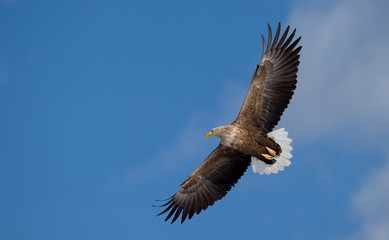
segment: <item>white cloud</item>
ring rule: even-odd
[[[317,136],[326,132],[331,134],[340,129],[347,126],[350,122],[366,130],[375,132],[380,131],[385,122],[389,122],[389,96],[387,92],[389,88],[389,74],[387,70],[389,66],[387,59],[389,52],[389,33],[384,27],[389,20],[386,10],[389,6],[387,2],[378,0],[374,1],[361,1],[344,0],[335,3],[330,7],[316,7],[305,2],[296,7],[291,14],[290,23],[293,27],[297,27],[297,34],[302,36],[303,49],[301,55],[301,61],[300,70],[298,75],[299,83],[293,102],[288,113],[298,131],[306,135]]]
[[[376,147],[376,152],[385,151],[388,142],[389,102],[389,63],[387,59],[389,52],[389,33],[385,24],[389,21],[387,13],[389,2],[378,0],[369,1],[357,0],[343,0],[334,2],[329,6],[313,6],[308,2],[304,2],[296,7],[291,14],[290,24],[297,28],[297,33],[302,36],[303,49],[301,55],[301,62],[299,74],[299,84],[292,104],[289,109],[290,119],[297,133],[303,135],[309,140],[321,137],[326,134],[336,136],[336,143],[340,142],[343,136],[354,142],[364,141],[368,144],[372,140],[380,138],[381,144]],[[352,208],[357,213],[362,229],[354,232],[350,239],[370,239],[374,240],[389,239],[389,160],[382,168],[372,171],[352,201]],[[353,146],[353,151],[364,151]],[[350,134],[353,130],[357,136]]]
[[[387,161],[384,166],[371,172],[370,176],[367,179],[360,190],[355,196],[353,200],[353,205],[357,212],[360,216],[362,221],[363,227],[361,231],[355,234],[354,239],[384,240],[389,239],[389,187],[389,161]]]

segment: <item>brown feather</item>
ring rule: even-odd
[[[249,125],[253,124],[260,129],[261,134],[265,134],[271,131],[278,123],[284,111],[288,105],[296,87],[299,61],[299,54],[301,46],[295,48],[299,42],[301,37],[292,42],[296,32],[295,28],[288,38],[289,26],[287,27],[278,43],[277,42],[280,32],[280,24],[277,28],[277,32],[273,43],[271,40],[272,34],[269,28],[269,36],[267,46],[265,46],[265,40],[263,40],[263,49],[266,49],[262,56],[261,64],[256,69],[248,92],[239,114],[237,118],[234,122],[241,125]]]
[[[172,203],[165,209],[159,215],[169,212],[165,220],[166,221],[173,216],[172,223],[177,220],[177,219],[182,212],[181,223],[184,222],[187,216],[190,220],[195,213],[198,214],[203,210],[207,209],[208,206],[212,206],[214,202],[223,198],[226,194],[237,182],[246,170],[250,163],[251,157],[226,146],[219,145],[201,165],[186,179],[179,190],[172,197],[167,203]],[[168,206],[165,204],[161,206]]]

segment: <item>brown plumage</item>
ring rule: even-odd
[[[252,156],[268,164],[273,164],[277,161],[272,157],[281,155],[282,148],[271,138],[266,136],[278,123],[283,112],[289,103],[296,88],[300,46],[296,48],[300,38],[292,42],[296,29],[288,37],[289,25],[280,38],[280,24],[279,24],[273,41],[271,27],[268,24],[269,34],[267,45],[263,36],[263,53],[261,63],[257,66],[247,94],[238,116],[232,124],[212,129],[206,136],[215,136],[221,138],[221,143],[208,157],[181,185],[179,190],[160,207],[166,207],[159,215],[168,213],[165,221],[172,217],[172,224],[181,214],[181,224],[187,217],[191,219],[195,213],[197,214],[211,206],[218,200],[224,197],[227,193],[237,182],[250,164]]]

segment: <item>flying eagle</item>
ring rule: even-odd
[[[288,37],[289,25],[279,39],[281,26],[279,22],[273,41],[270,25],[268,24],[269,35],[267,45],[262,34],[263,48],[262,61],[257,66],[247,94],[237,118],[229,125],[214,128],[206,134],[206,138],[213,136],[220,138],[220,144],[199,167],[194,170],[191,174],[181,185],[180,189],[160,207],[167,207],[158,216],[168,212],[165,222],[173,215],[172,224],[182,213],[181,224],[187,217],[191,219],[195,213],[198,214],[216,201],[224,197],[227,193],[237,182],[244,173],[251,162],[254,173],[264,174],[276,173],[290,165],[291,152],[292,148],[289,144],[293,141],[288,137],[288,133],[283,128],[273,131],[294,93],[297,81],[297,76],[301,46],[296,47],[302,37],[300,37],[293,41],[296,29]]]

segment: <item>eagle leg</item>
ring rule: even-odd
[[[266,146],[265,147],[269,154],[265,153],[267,154],[261,154],[262,156],[268,160],[274,160],[274,156],[276,155],[276,151]]]
[[[265,147],[270,154],[271,156],[275,156],[276,155],[276,151],[275,151],[272,149],[268,147]]]
[[[276,161],[273,156],[272,156],[268,154],[261,154],[263,158],[260,158],[261,160],[267,164],[271,165],[275,163]]]
[[[268,154],[261,154],[263,157],[269,160],[273,160],[274,158],[274,157]]]

